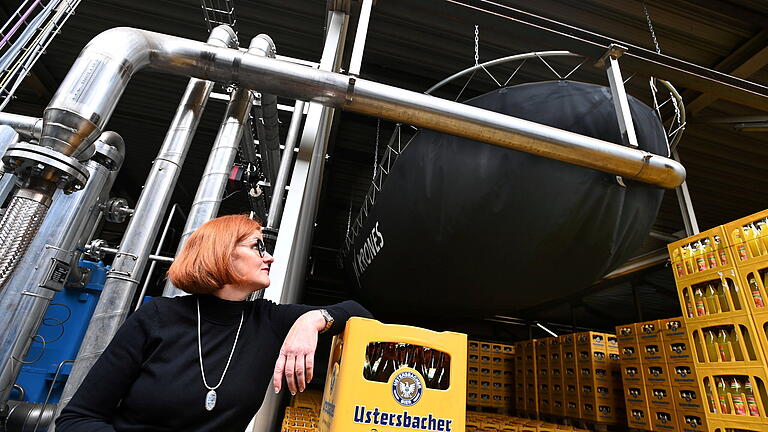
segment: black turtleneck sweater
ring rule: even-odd
[[[288,304],[280,306],[265,300],[231,302],[209,295],[195,295],[172,298],[157,298],[144,305],[126,320],[106,350],[95,364],[75,395],[56,421],[56,432],[115,431],[243,431],[260,406],[271,380],[280,348],[290,328],[299,316],[318,307]],[[213,411],[205,411],[204,404],[207,390],[202,381],[198,357],[196,299],[200,299],[202,352],[206,378],[209,385],[214,386],[219,382],[230,353],[242,312],[244,316],[241,333],[228,370],[220,387],[216,389],[218,400]],[[326,308],[334,318],[333,326],[327,334],[340,334],[350,316],[371,317],[370,313],[355,301],[346,301]]]

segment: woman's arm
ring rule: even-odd
[[[326,327],[326,321],[319,309],[326,309],[333,318],[333,323],[327,332],[332,335],[340,333],[344,328],[348,319],[353,316],[360,316],[372,318],[371,313],[355,301],[345,301],[337,304],[325,307],[298,305],[274,305],[274,310],[272,315],[273,325],[280,335],[286,335],[275,366],[273,377],[273,385],[276,393],[280,391],[282,382],[282,377],[285,376],[288,387],[292,394],[305,389],[307,383],[311,381],[314,371],[314,355],[317,345],[318,333]]]
[[[115,432],[111,423],[120,401],[138,376],[143,356],[143,352],[149,338],[149,332],[157,315],[157,307],[154,302],[150,302],[131,315],[120,328],[107,348],[94,365],[73,397],[56,420],[56,432],[80,431]]]

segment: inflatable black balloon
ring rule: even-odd
[[[450,313],[472,316],[483,316],[523,308],[585,288],[632,257],[645,240],[658,212],[664,190],[642,183],[625,181],[626,187],[619,185],[614,175],[458,137],[422,129],[401,154],[384,183],[350,253],[346,255],[345,266],[359,297],[374,311],[418,311],[429,316]],[[583,83],[559,81],[526,84],[500,89],[470,100],[468,104],[611,142],[622,143],[609,88]],[[630,108],[641,149],[667,157],[667,143],[662,125],[651,108],[630,96]]]

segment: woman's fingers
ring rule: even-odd
[[[312,381],[314,370],[314,352],[311,352],[306,355],[305,360],[305,364],[306,384]]]
[[[306,386],[305,375],[305,355],[300,355],[296,357],[295,364],[295,375],[297,386],[298,391],[303,392]]]
[[[279,393],[281,388],[283,373],[285,369],[286,357],[282,352],[278,357],[275,367],[273,375],[273,384],[275,391],[275,393]]]
[[[296,370],[296,356],[292,355],[288,355],[286,359],[285,366],[285,373],[284,373],[288,388],[292,395],[295,395],[297,390],[295,378]]]

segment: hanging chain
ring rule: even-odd
[[[475,65],[476,67],[479,63],[479,25],[475,25],[474,36],[474,55]]]
[[[379,141],[380,135],[380,119],[377,119],[376,135],[375,146],[374,162],[373,177],[374,182],[376,177],[377,172],[378,158]]]
[[[659,54],[661,53],[660,49],[651,19],[645,3],[646,2],[642,2],[643,9],[647,22],[648,26],[656,52]]]

